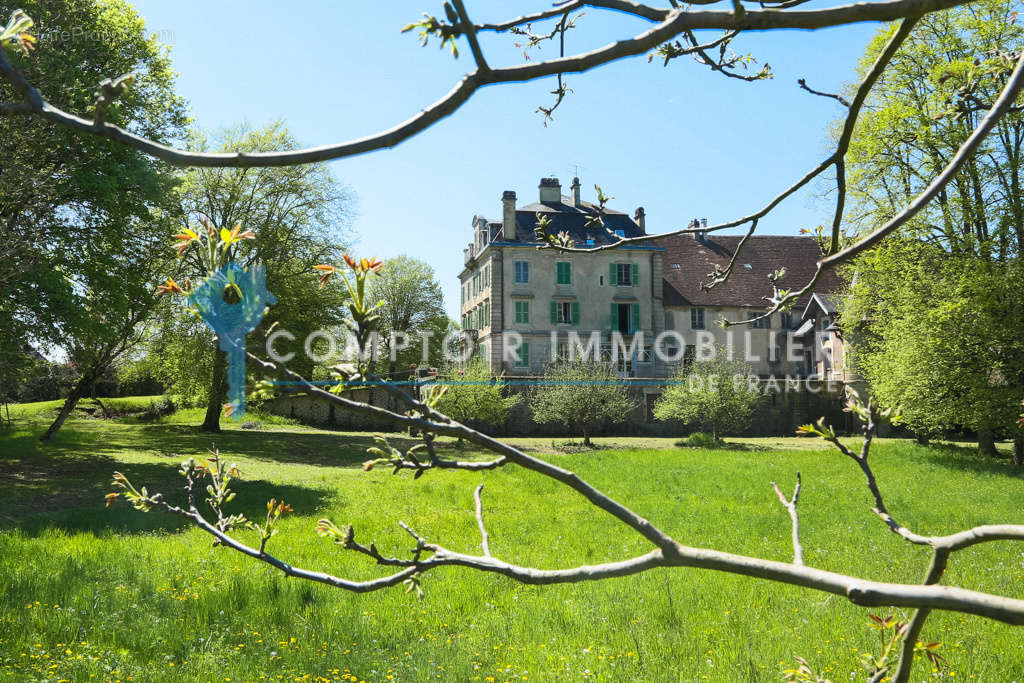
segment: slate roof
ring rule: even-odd
[[[571,198],[563,195],[561,202],[535,203],[516,208],[516,234],[514,240],[505,235],[503,241],[512,241],[526,243],[537,243],[534,233],[538,212],[551,221],[548,233],[556,236],[561,231],[567,231],[578,247],[585,247],[587,239],[593,239],[596,246],[610,243],[614,241],[602,227],[588,228],[586,224],[588,219],[598,214],[597,206],[589,202],[581,202],[581,208],[573,207]],[[638,225],[627,214],[605,207],[605,227],[613,231],[622,229],[625,237],[636,237],[644,234]]]
[[[663,293],[665,306],[717,306],[765,308],[765,297],[773,294],[768,275],[782,267],[786,267],[786,275],[780,286],[792,289],[802,288],[812,278],[821,255],[817,240],[808,236],[754,235],[746,243],[729,279],[708,291],[702,291],[700,284],[709,280],[716,264],[726,268],[742,236],[706,235],[702,242],[689,234],[657,238],[650,243],[666,249],[663,259]],[[827,293],[837,289],[841,283],[833,271],[826,271],[815,292]],[[797,302],[798,313],[811,297],[807,296]],[[673,268],[673,264],[679,264],[679,269]]]

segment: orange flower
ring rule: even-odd
[[[367,272],[372,271],[376,273],[380,272],[384,265],[382,261],[376,261],[374,257],[369,258],[371,259],[361,259],[360,264],[361,271]]]
[[[105,495],[106,506],[108,507],[116,498],[120,496],[120,493],[109,493]]]
[[[234,406],[230,403],[224,403],[223,408],[224,416],[229,417],[233,414],[234,410]]]
[[[189,228],[185,228],[182,233],[177,234],[173,237],[181,241],[175,245],[178,251],[178,257],[180,258],[184,252],[192,242],[198,240],[198,234]]]
[[[344,259],[349,268],[358,274],[366,273],[371,271],[378,274],[384,265],[382,261],[376,261],[375,257],[368,258],[364,258],[357,260],[347,254],[343,254]]]
[[[175,282],[172,278],[168,278],[165,284],[158,287],[156,292],[157,296],[162,296],[166,294],[172,294],[176,293],[180,294],[184,294],[187,292]]]
[[[333,266],[329,265],[321,264],[315,266],[315,269],[323,271],[323,273],[320,277],[320,286],[321,290],[324,287],[331,276],[336,270]]]
[[[219,235],[222,241],[229,246],[235,242],[245,239],[254,239],[256,234],[251,231],[241,232],[242,228],[240,224],[238,224],[230,231],[222,228]]]
[[[208,235],[212,237],[216,235],[216,231],[213,227],[210,222],[206,217],[199,218],[200,222],[207,231]]]

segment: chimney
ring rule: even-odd
[[[704,242],[705,236],[704,232],[700,230],[696,230],[692,233],[693,239],[699,242]],[[691,222],[689,226],[690,229],[697,229],[695,228],[706,227],[706,218],[702,226],[701,221],[695,218]]]
[[[645,212],[643,207],[638,207],[635,212],[634,220],[640,229],[641,233],[645,235]]]
[[[702,229],[706,229],[707,227],[707,218],[702,218],[701,221],[701,227]]]
[[[578,177],[574,177],[572,182],[571,189],[572,203],[575,208],[581,208],[582,204],[581,195],[581,185]]]
[[[561,203],[561,193],[559,179],[552,177],[550,178],[541,178],[539,186],[539,203],[554,204]]]
[[[513,242],[517,241],[515,218],[516,192],[509,190],[503,191],[502,200],[503,211],[502,218],[502,231],[504,240]]]

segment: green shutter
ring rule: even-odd
[[[640,308],[639,304],[631,304],[632,312],[632,330],[634,333],[640,330]]]
[[[617,304],[613,303],[612,302],[610,310],[610,326],[612,331],[615,331],[617,329],[618,321],[618,311]]]
[[[567,262],[561,262],[558,264],[557,281],[558,284],[571,284],[571,263]]]
[[[573,301],[571,309],[572,323],[575,325],[579,324],[579,315],[580,317],[579,302],[577,301]]]
[[[632,264],[631,281],[631,285],[635,286],[639,284],[639,266],[636,262]]]
[[[517,365],[522,366],[528,366],[529,362],[529,343],[524,342],[519,345],[517,356]]]
[[[609,264],[609,285],[614,287],[617,283],[617,264],[613,262]]]
[[[557,324],[557,302],[553,300],[550,303],[550,321],[552,325]]]

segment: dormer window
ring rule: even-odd
[[[621,229],[619,229],[614,231],[615,235],[620,238],[625,238],[625,231]]]

